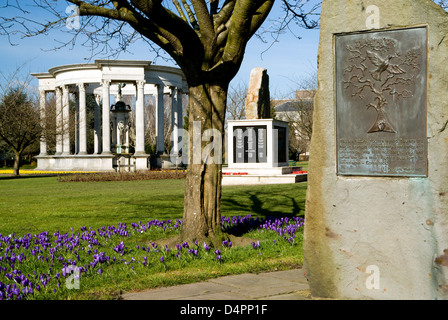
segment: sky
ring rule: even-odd
[[[256,37],[251,38],[247,46],[244,60],[239,72],[231,83],[231,87],[240,84],[248,84],[251,70],[256,67],[266,68],[269,76],[271,97],[279,99],[291,97],[302,79],[309,79],[317,69],[317,54],[319,34],[319,30],[308,30],[297,28],[294,35],[289,32],[281,35],[278,42],[273,43],[268,36],[268,43],[264,43]],[[6,37],[0,37],[0,72],[4,75],[8,75],[15,71],[19,66],[23,66],[23,73],[47,72],[52,67],[68,64],[84,63],[93,61],[86,61],[90,53],[87,49],[78,44],[73,47],[67,47],[57,50],[51,50],[66,36],[64,32],[55,28],[45,35],[22,39],[18,37],[12,38],[16,45],[11,46]],[[118,59],[131,60],[150,60],[156,65],[176,66],[172,63],[159,58],[154,61],[155,55],[151,53],[147,44],[141,42],[132,45],[129,49],[130,53],[125,53],[119,56]],[[282,13],[277,1],[275,6],[263,26],[269,26],[275,18]],[[1,15],[5,15],[9,9],[2,9]],[[26,0],[19,2],[24,5],[30,1]],[[97,56],[93,59],[103,59],[103,56]],[[37,80],[33,80],[33,85],[37,86]],[[35,19],[45,19],[45,17],[35,17]],[[36,15],[42,14],[36,11]],[[295,36],[301,36],[300,40]],[[9,14],[13,14],[12,10]]]

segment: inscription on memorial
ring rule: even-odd
[[[416,28],[335,35],[336,55],[336,80],[337,122],[336,126],[338,171],[339,175],[427,176],[426,113],[427,31],[425,27]]]
[[[234,128],[234,163],[263,163],[267,162],[267,126],[239,126]]]

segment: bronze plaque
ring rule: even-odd
[[[425,27],[414,28],[383,31],[352,33],[335,35],[336,79],[336,113],[337,171],[339,175],[384,176],[427,177],[426,103],[427,83],[427,31]]]

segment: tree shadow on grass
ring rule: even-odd
[[[257,195],[253,194],[249,196],[252,203],[251,208],[250,206],[251,211],[257,215],[261,215],[267,217],[290,216],[297,216],[304,208],[300,207],[297,202],[293,197],[285,196],[284,197],[289,200],[292,204],[291,208],[291,212],[287,213],[278,210],[274,211],[272,211],[268,209],[263,207],[264,202],[259,199],[261,198]]]
[[[286,195],[276,196],[275,201],[281,205],[274,205],[274,209],[269,208],[267,205],[271,200],[266,194],[257,192],[246,192],[251,203],[243,203],[233,199],[228,199],[222,200],[222,204],[227,207],[226,211],[246,212],[251,218],[243,219],[244,223],[239,223],[233,226],[229,226],[225,230],[226,233],[236,236],[240,236],[262,225],[266,220],[285,217],[292,218],[290,217],[304,216],[305,200],[298,202],[296,198]],[[281,209],[287,207],[287,211]]]
[[[255,192],[246,192],[251,203],[247,204],[234,199],[221,199],[221,208],[225,207],[226,211],[230,212],[234,211],[239,212],[247,212],[254,215],[267,217],[290,216],[298,216],[303,215],[305,203],[305,199],[299,202],[293,197],[286,195],[281,195],[280,201],[278,198],[273,200],[269,198],[269,196],[263,193]],[[268,204],[272,205],[271,201],[275,201],[280,204],[276,206],[286,207],[288,202],[292,205],[286,210],[281,210],[280,208],[274,209],[269,208],[264,204]]]
[[[48,177],[57,177],[58,175],[59,174],[54,174],[48,173],[50,174],[37,174],[21,175],[17,176],[13,175],[0,175],[0,180],[4,180],[21,179],[37,178]]]

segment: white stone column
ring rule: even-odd
[[[135,115],[136,119],[136,138],[135,136],[136,141],[135,146],[135,155],[146,155],[145,148],[145,139],[144,122],[145,124],[144,117],[144,89],[145,81],[137,81],[136,83],[137,91],[136,89],[137,94],[136,99],[136,111]]]
[[[84,83],[80,83],[79,85],[78,83],[79,99],[79,150],[78,154],[83,155],[87,154],[87,125],[86,102],[86,86]]]
[[[164,153],[164,86],[160,84],[156,85],[155,85],[157,89],[156,100],[156,114],[155,116],[156,120],[156,152],[160,154]]]
[[[68,86],[64,85],[62,88],[62,105],[63,113],[62,111],[63,121],[63,145],[62,149],[63,151],[63,155],[69,155],[70,153],[70,141],[69,110],[69,93]]]
[[[42,135],[40,139],[40,156],[46,156],[47,154],[47,146],[45,134],[46,120],[46,91],[44,90],[39,90],[40,98],[40,117],[42,129]]]
[[[94,97],[95,97],[94,114],[94,154],[102,153],[101,152],[101,121],[100,117],[101,117],[100,103],[101,99],[101,95],[95,94]]]
[[[179,138],[179,119],[180,117],[178,105],[179,93],[177,88],[175,87],[171,87],[171,111],[172,117],[171,115],[172,123],[172,131],[173,143],[172,152],[174,155],[178,155],[179,151],[179,142],[178,144]]]
[[[179,116],[178,122],[179,130],[183,128],[183,119],[184,121],[183,114],[183,102],[182,98],[183,98],[183,90],[178,88],[178,95],[177,104]]]
[[[74,121],[75,127],[74,125],[75,131],[74,129],[75,148],[75,154],[78,154],[79,152],[79,93],[77,92],[74,93],[75,97],[75,117]]]
[[[62,108],[62,90],[60,87],[56,87],[55,91],[56,107],[56,155],[61,155],[63,150],[63,146],[62,142],[63,136],[63,129]]]
[[[103,99],[102,100],[102,154],[111,154],[110,145],[110,88],[111,80],[102,80]]]

